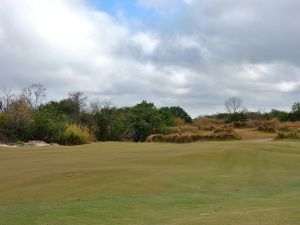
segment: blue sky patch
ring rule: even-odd
[[[104,11],[109,14],[113,16],[116,16],[120,14],[125,16],[126,18],[131,19],[137,19],[142,20],[145,22],[154,17],[156,13],[155,14],[155,10],[148,8],[141,7],[141,6],[136,3],[136,1],[132,0],[89,0],[93,7],[97,8],[96,9]]]

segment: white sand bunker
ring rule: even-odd
[[[17,145],[10,145],[4,144],[0,144],[0,147],[7,147],[11,148],[18,147]]]
[[[47,146],[51,145],[43,141],[29,141],[25,143],[24,142],[24,146],[34,146],[39,147]]]
[[[35,140],[36,141],[29,141],[23,144],[18,145],[14,144],[4,144],[0,143],[0,147],[6,147],[10,148],[21,147],[29,146],[32,147],[36,147],[53,146],[58,146],[58,144],[54,143],[52,143],[50,144],[43,141],[39,141]]]

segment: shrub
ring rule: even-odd
[[[263,131],[275,133],[278,125],[279,125],[279,121],[276,119],[272,119],[274,120],[265,120],[259,121],[261,120],[253,121],[254,125],[258,130]]]
[[[180,133],[178,134],[185,133],[199,133],[199,131],[198,127],[191,125],[185,124],[187,125],[183,125],[170,128],[173,134],[174,133]]]
[[[245,113],[241,112],[234,112],[236,113],[229,114],[227,120],[226,118],[225,123],[231,123],[237,121],[241,121],[241,122],[246,120],[247,119]]]
[[[126,130],[126,123],[124,115],[124,113],[120,110],[116,108],[104,107],[98,113],[97,111],[93,117],[93,118],[95,125],[95,135],[97,139],[97,140],[104,141],[118,141],[122,139],[122,136]]]
[[[213,135],[214,139],[221,140],[233,139],[237,139],[238,140],[242,138],[234,131],[233,125],[224,125],[218,128],[213,131]]]
[[[182,119],[178,117],[175,117],[174,120],[174,124],[173,122],[174,126],[181,126],[185,124],[186,122]]]
[[[193,125],[197,127],[201,130],[209,130],[211,131],[215,129],[216,127],[221,125],[222,123],[223,125],[223,121],[219,120],[218,120],[214,118],[202,117],[204,118],[198,118],[193,120]]]
[[[164,107],[160,109],[160,111],[163,110],[164,112],[169,111],[169,112],[173,117],[175,120],[175,125],[176,123],[176,119],[174,118],[178,118],[180,119],[185,123],[192,123],[192,119],[188,113],[182,108],[178,106],[174,106],[170,107]]]
[[[9,138],[5,135],[0,133],[0,143],[5,143],[6,144],[10,142]]]
[[[240,138],[233,130],[222,130],[222,133],[220,130],[216,132],[204,133],[199,133],[201,132],[196,133],[192,133],[174,134],[163,135],[161,134],[155,134],[150,136],[145,140],[148,142],[160,142],[181,143],[187,143],[199,141],[204,140],[202,141],[221,140],[239,140]]]
[[[296,131],[284,132],[280,131],[282,132],[278,132],[277,135],[276,139],[300,139],[300,133]]]
[[[13,119],[11,115],[7,113],[0,113],[0,142],[4,142],[6,143],[10,141],[14,135],[13,123]]]
[[[244,121],[235,121],[233,122],[233,126],[236,128],[254,128],[256,127],[253,120],[248,120]]]
[[[129,125],[130,123],[129,129],[131,134],[133,134],[133,140],[137,142],[141,141],[145,141],[148,136],[152,134],[158,133],[158,132],[164,125],[162,121],[162,119],[158,109],[157,109],[153,103],[149,103],[145,101],[142,101],[141,103],[131,108],[130,112],[127,115]]]
[[[92,135],[87,127],[83,126],[76,125],[74,124],[70,124],[64,132],[61,138],[60,143],[66,145],[75,145],[86,144],[90,143],[95,140],[94,136]]]
[[[46,110],[41,110],[34,113],[32,120],[26,128],[26,135],[25,140],[37,140],[44,141],[48,143],[57,142],[59,142],[61,137],[63,133],[66,128],[66,123],[67,119],[66,116],[61,114],[50,112]]]
[[[281,123],[277,128],[277,139],[300,139],[300,122],[289,122],[285,123]]]

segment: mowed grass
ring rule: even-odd
[[[228,141],[226,142],[201,142],[189,144],[146,144],[124,143],[101,143],[72,147],[56,147],[0,149],[0,225],[6,225],[119,225],[146,225],[150,224],[173,225],[295,225],[300,224],[300,142],[294,141],[266,142],[244,141]]]

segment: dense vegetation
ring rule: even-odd
[[[151,135],[159,134],[164,135],[181,133],[181,129],[175,132],[173,128],[177,126],[188,126],[188,124],[193,124],[192,130],[197,127],[200,117],[193,120],[184,109],[178,106],[157,108],[153,103],[143,101],[135,106],[118,108],[107,104],[101,104],[97,101],[92,102],[88,105],[88,98],[83,92],[76,92],[70,93],[66,99],[55,101],[45,102],[46,90],[41,84],[34,84],[23,89],[17,94],[12,94],[8,91],[0,97],[0,142],[23,142],[31,140],[39,140],[51,143],[56,143],[68,145],[89,143],[93,141],[119,141],[121,140],[144,141]],[[300,103],[295,103],[292,108],[292,112],[287,112],[275,110],[267,113],[242,111],[238,109],[241,107],[241,100],[235,97],[228,99],[225,104],[228,113],[221,113],[204,117],[220,121],[221,124],[229,124],[233,123],[236,126],[245,126],[247,120],[268,120],[277,119],[281,121],[300,121]],[[188,134],[188,139],[205,139],[205,137],[194,132],[192,136]],[[221,136],[212,135],[204,136],[211,138],[222,138],[226,136],[234,136],[232,131]]]
[[[181,123],[192,123],[191,117],[179,106],[158,108],[152,103],[144,101],[132,107],[127,107],[119,108],[108,105],[103,105],[96,101],[87,106],[87,97],[84,93],[78,92],[70,93],[67,99],[56,101],[44,102],[46,94],[44,86],[34,84],[24,89],[18,94],[6,94],[1,97],[0,106],[0,141],[5,142],[22,142],[32,140],[41,140],[50,143],[54,142],[67,145],[88,143],[95,140],[102,141],[114,141],[125,140],[144,141],[151,134],[168,132],[168,127]]]

